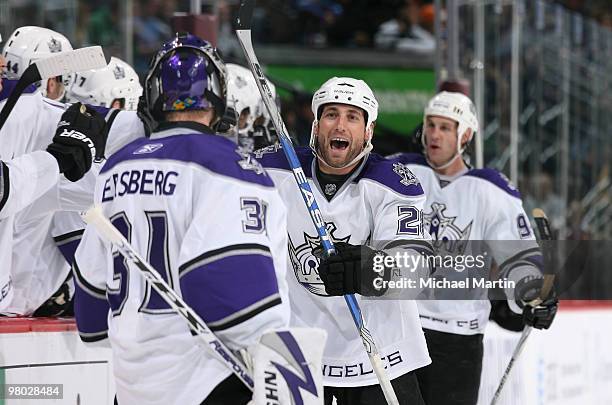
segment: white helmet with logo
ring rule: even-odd
[[[479,125],[475,107],[470,98],[461,93],[442,91],[433,97],[424,109],[424,130],[426,126],[426,120],[428,116],[438,116],[450,119],[458,123],[457,134],[457,152],[450,161],[443,165],[435,168],[441,169],[447,167],[456,158],[462,154],[465,148],[479,129]],[[470,135],[466,143],[461,144],[461,138],[468,129],[472,129]],[[426,138],[423,134],[421,141],[424,147],[426,147]]]
[[[236,64],[226,63],[227,77],[227,107],[233,109],[236,115],[236,126],[234,130],[239,145],[246,146],[250,149],[258,149],[274,142],[275,138],[270,130],[271,118],[264,104],[253,75],[249,69]],[[276,99],[276,88],[272,83],[267,82],[272,94]],[[240,119],[241,114],[244,120],[241,126]],[[251,142],[253,145],[246,145]]]
[[[351,105],[363,109],[366,115],[366,143],[362,152],[352,161],[345,166],[349,166],[359,160],[363,156],[371,151],[373,147],[371,143],[371,139],[373,134],[374,124],[378,117],[378,103],[370,87],[362,80],[345,77],[333,77],[324,83],[315,93],[312,100],[312,109],[315,119],[313,123],[310,141],[310,146],[314,153],[320,158],[317,151],[317,145],[315,129],[318,123],[324,105],[334,103]]]
[[[68,39],[63,35],[47,28],[32,26],[25,26],[16,29],[5,43],[2,54],[6,58],[8,74],[12,77],[19,78],[28,66],[37,60],[47,58],[63,52],[71,51],[73,49]]]
[[[122,109],[136,111],[137,109],[138,101],[143,91],[143,89],[139,82],[138,76],[132,67],[127,63],[120,59],[112,56],[110,61],[106,67],[73,74],[72,73],[69,86],[67,93],[69,100],[74,101],[107,107],[111,107],[115,100],[122,102]]]

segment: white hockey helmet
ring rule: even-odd
[[[120,59],[112,56],[110,61],[106,67],[72,74],[67,92],[67,98],[71,101],[78,101],[85,103],[106,107],[111,107],[115,100],[123,101],[122,109],[137,111],[138,101],[143,91],[143,89],[139,82],[138,76],[133,68],[127,63]]]
[[[63,35],[55,31],[46,28],[33,26],[25,26],[16,29],[5,43],[2,54],[6,58],[7,64],[7,73],[10,78],[19,78],[24,72],[29,65],[38,60],[53,56],[59,53],[70,51],[73,49],[68,39]],[[49,79],[44,76],[43,79]]]
[[[452,120],[458,123],[457,135],[458,139],[457,146],[460,155],[466,147],[462,146],[460,140],[463,135],[468,129],[472,129],[469,139],[465,145],[469,144],[475,134],[479,129],[479,125],[474,104],[468,97],[461,93],[443,91],[434,96],[429,102],[424,110],[424,125],[426,125],[426,118],[429,116],[441,116]],[[421,137],[424,147],[426,142],[425,136]]]
[[[333,77],[325,82],[313,95],[311,107],[315,118],[313,122],[310,141],[310,146],[314,153],[320,158],[316,149],[317,147],[315,127],[317,126],[323,106],[327,104],[335,103],[351,105],[363,109],[366,115],[366,144],[363,151],[351,162],[346,166],[349,166],[371,151],[373,147],[371,141],[374,127],[374,123],[378,117],[378,103],[370,87],[362,80],[346,77]]]
[[[251,71],[247,68],[236,64],[226,63],[227,77],[227,107],[228,111],[233,110],[236,115],[236,125],[233,131],[239,145],[248,147],[251,149],[257,149],[269,145],[275,141],[273,133],[270,129],[271,118],[258,89],[255,79]],[[268,86],[276,100],[276,87],[268,81]],[[239,121],[241,114],[245,114],[245,120],[241,129]]]

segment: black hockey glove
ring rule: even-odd
[[[101,159],[104,155],[107,135],[105,119],[91,107],[87,107],[78,102],[69,107],[63,114],[57,128],[53,141],[47,148],[47,152],[54,156],[57,161],[61,172],[70,181],[79,181],[91,167],[93,159]]]
[[[526,278],[517,282],[515,289],[515,298],[519,306],[523,308],[523,324],[531,326],[537,329],[548,329],[552,323],[556,315],[558,307],[558,300],[554,291],[555,290],[551,290],[547,297],[540,303],[534,306],[530,303],[539,298],[543,282],[543,278]]]
[[[388,281],[390,278],[392,267],[384,267],[383,271],[379,272],[375,271],[374,262],[376,254],[380,257],[387,256],[383,251],[376,251],[365,245],[353,245],[343,242],[335,243],[336,254],[326,258],[322,258],[318,269],[320,277],[324,283],[327,294],[334,296],[357,293],[366,296],[381,296],[386,292],[387,288],[374,288],[374,279],[381,278]],[[382,263],[382,259],[378,259],[377,263]]]
[[[73,305],[74,295],[73,291],[74,289],[72,280],[68,280],[44,303],[33,313],[32,317],[43,317],[74,316],[74,309]]]

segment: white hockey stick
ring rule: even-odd
[[[299,161],[285,125],[280,114],[260,65],[255,54],[251,39],[251,22],[255,0],[242,0],[240,6],[236,33],[265,105],[270,114],[281,144],[307,208],[325,251],[326,255],[335,254],[335,250],[329,234],[326,228],[318,205]],[[358,302],[354,294],[346,294],[344,297],[359,334],[361,338],[386,400],[389,405],[399,405],[399,402],[386,372],[373,337],[367,328]]]
[[[249,389],[253,390],[254,384],[252,378],[244,365],[214,334],[196,312],[183,301],[154,268],[141,257],[123,236],[102,213],[101,207],[95,206],[87,211],[83,216],[84,220],[95,227],[99,234],[112,243],[126,259],[130,261],[168,304],[186,320],[190,328],[205,342],[216,357],[230,369]]]
[[[533,329],[533,326],[525,326],[518,342],[496,390],[490,404],[495,405],[499,399],[504,386],[516,361],[521,353],[528,338]],[[550,230],[549,222],[547,217],[542,209],[535,208],[532,213],[538,229],[541,240],[552,240],[552,234]],[[553,286],[554,280],[554,274],[545,274],[540,296],[527,304],[533,307],[538,306],[549,294]],[[545,265],[545,269],[550,266],[550,260],[547,261],[548,253],[544,251]]]
[[[93,46],[78,49],[47,58],[39,60],[31,64],[24,72],[18,81],[0,113],[0,129],[2,128],[23,91],[30,85],[45,78],[54,77],[86,70],[104,68],[107,64],[101,46]]]

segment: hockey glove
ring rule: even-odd
[[[385,267],[382,272],[376,272],[374,266],[374,259],[376,255],[387,255],[381,251],[376,251],[365,245],[353,245],[343,242],[335,243],[336,254],[326,258],[322,258],[318,269],[320,277],[324,283],[327,294],[334,296],[357,293],[366,296],[381,296],[386,292],[387,288],[374,288],[374,281],[377,277],[389,281],[392,268]]]
[[[69,107],[62,116],[57,128],[53,141],[47,148],[47,152],[54,156],[58,163],[60,171],[69,180],[75,182],[82,178],[91,167],[93,159],[103,159],[107,135],[105,119],[90,107],[77,103]]]
[[[543,278],[530,278],[528,277],[516,283],[515,294],[516,301],[523,310],[523,321],[525,325],[531,326],[537,329],[548,329],[552,323],[557,312],[558,306],[558,300],[553,289],[541,302],[534,306],[533,301],[539,298],[543,282]]]

